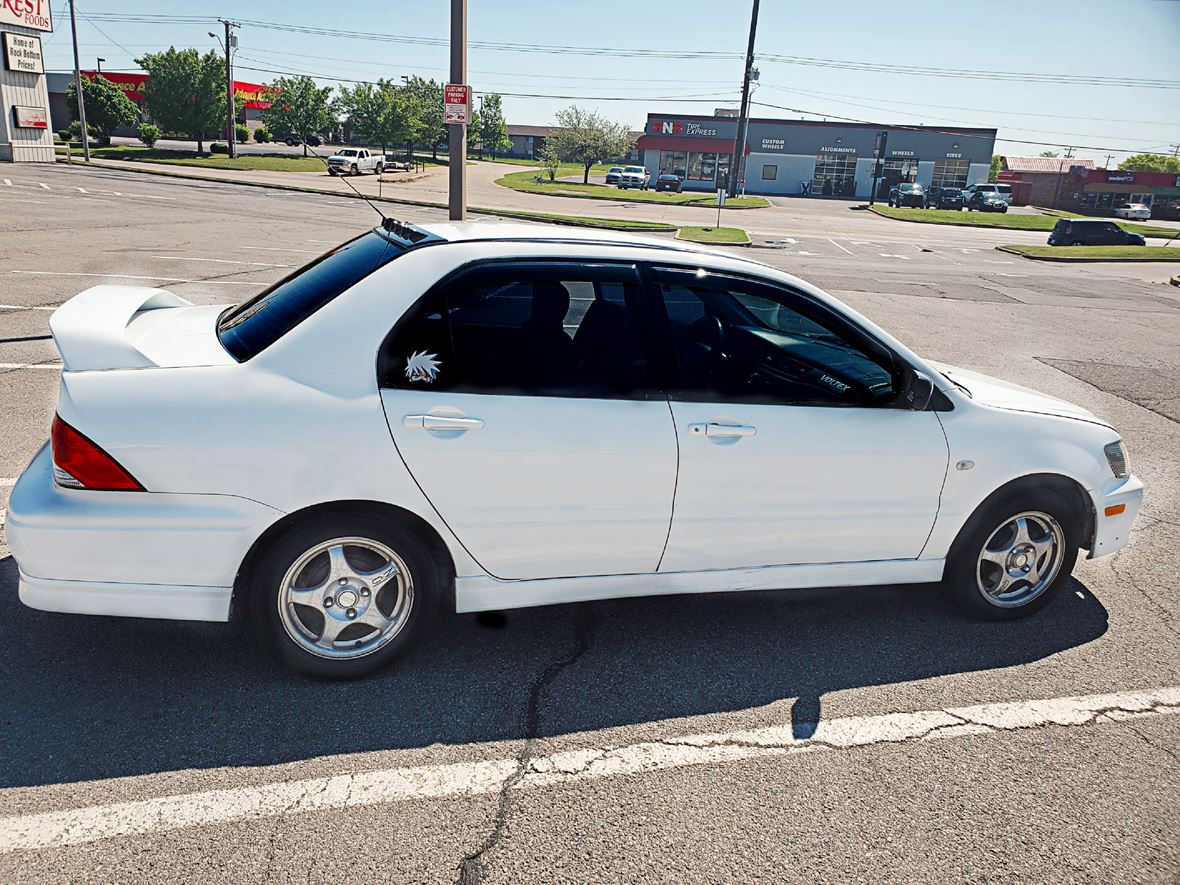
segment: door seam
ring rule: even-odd
[[[678,491],[679,474],[681,463],[678,428],[676,422],[675,414],[672,408],[670,399],[665,395],[664,400],[669,412],[676,449],[676,469],[674,475],[674,480],[671,507],[668,524],[668,529],[662,551],[654,571],[658,573],[667,552],[674,520]]]

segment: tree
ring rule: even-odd
[[[482,149],[490,152],[494,161],[498,151],[502,151],[511,146],[511,141],[508,135],[502,109],[502,96],[498,94],[486,94],[481,102],[481,110],[478,123],[478,136]]]
[[[1154,154],[1146,153],[1129,156],[1119,164],[1118,169],[1126,171],[1153,171],[1175,173],[1180,173],[1180,160],[1175,157],[1162,154]]]
[[[573,105],[555,115],[560,129],[547,139],[554,145],[558,156],[564,161],[581,164],[584,170],[584,184],[588,182],[589,169],[596,163],[625,156],[629,153],[631,146],[628,128],[623,124],[613,122],[594,112]]]
[[[1002,155],[992,155],[989,171],[988,181],[997,181],[1002,165]]]
[[[335,103],[336,108],[352,120],[353,129],[374,142],[379,142],[384,150],[387,145],[398,144],[407,144],[412,152],[413,142],[420,137],[423,126],[421,119],[418,96],[406,88],[397,86],[391,81],[383,79],[374,84],[359,84],[353,88],[342,87]]]
[[[275,138],[282,139],[289,135],[296,135],[303,139],[310,135],[323,133],[336,123],[331,110],[331,87],[319,88],[309,76],[277,78],[266,91],[265,100],[270,102],[270,106],[262,111],[261,120]],[[303,141],[303,154],[307,157],[307,144]]]
[[[414,139],[415,143],[423,143],[430,147],[432,158],[437,159],[437,149],[440,144],[447,144],[449,137],[448,127],[444,122],[444,106],[443,84],[432,79],[428,80],[415,75],[406,82],[405,88],[416,100],[420,125],[419,130]]]
[[[136,106],[117,86],[105,77],[98,76],[92,79],[83,77],[82,86],[88,130],[104,144],[109,144],[111,133],[116,129],[134,124],[138,117]],[[78,107],[75,83],[71,82],[66,89],[67,103],[74,117],[78,117]]]
[[[541,147],[537,153],[538,158],[550,181],[554,181],[561,164],[561,160],[557,153],[556,149],[550,144],[546,144]]]
[[[221,131],[225,128],[226,72],[223,58],[215,49],[202,56],[193,48],[178,50],[171,46],[166,52],[146,54],[135,62],[150,75],[144,87],[144,103],[153,122],[165,131],[185,134],[196,139],[198,152],[204,152],[204,139]]]
[[[1050,150],[1046,150],[1037,155],[1042,158],[1057,158],[1060,156],[1058,152]]]

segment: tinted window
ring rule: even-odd
[[[512,264],[482,264],[427,295],[397,326],[383,348],[379,366],[381,386],[484,394],[627,398],[644,394],[643,367],[632,318],[638,272],[631,265]]]
[[[866,406],[893,404],[897,390],[890,354],[878,345],[858,339],[857,333],[797,293],[775,287],[721,276],[692,274],[679,271],[658,271],[660,288],[667,311],[676,368],[671,385],[675,399],[694,401]]]
[[[334,249],[244,303],[224,312],[219,319],[217,329],[220,342],[236,360],[245,361],[265,349],[316,311],[365,277],[403,252],[404,248],[373,230]]]

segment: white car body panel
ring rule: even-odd
[[[482,395],[411,390],[383,390],[382,395],[391,433],[407,466],[436,509],[478,563],[493,577],[511,579],[655,572],[667,539],[676,482],[676,443],[666,402]],[[434,431],[406,425],[405,416],[473,417],[484,423],[479,429]]]
[[[1133,204],[1129,208],[1119,207],[1115,208],[1114,213],[1117,217],[1129,220],[1146,220],[1151,218],[1151,209],[1147,206],[1143,204]]]
[[[934,524],[948,459],[947,445],[936,413],[893,409],[683,403],[673,402],[680,452],[674,521],[661,571],[684,571],[792,564],[840,563],[864,560],[916,559],[923,548]],[[753,428],[754,435],[743,437],[710,437],[692,428],[707,424]]]
[[[352,501],[395,505],[425,522],[449,552],[456,576],[457,608],[467,611],[644,594],[937,580],[954,537],[975,508],[1003,483],[1039,472],[1068,477],[1088,492],[1097,516],[1092,556],[1124,547],[1143,491],[1137,478],[1114,479],[1101,448],[1118,435],[1085,410],[990,378],[948,368],[976,397],[969,397],[887,333],[825,293],[781,271],[739,257],[661,240],[584,231],[495,223],[429,225],[448,244],[412,249],[356,284],[253,358],[238,364],[211,334],[220,308],[195,307],[163,290],[97,287],[69,301],[50,322],[65,362],[58,414],[103,448],[145,486],[147,493],[71,490],[54,486],[47,449],[36,457],[12,489],[5,535],[21,570],[21,598],[36,607],[59,611],[224,620],[242,559],[266,530],[312,506]],[[868,425],[857,424],[857,409],[815,409],[814,422],[801,422],[801,406],[698,407],[659,399],[639,401],[506,397],[378,389],[374,357],[401,314],[442,277],[471,261],[506,258],[612,259],[752,274],[793,287],[838,310],[933,380],[955,407],[949,412],[875,410]],[[404,426],[405,416],[458,413],[484,419],[483,429],[447,436]],[[686,436],[688,423],[751,423],[758,432],[729,446]],[[1104,520],[1102,506],[1124,502],[1124,514]]]

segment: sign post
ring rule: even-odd
[[[450,37],[450,83],[444,86],[444,121],[449,127],[449,220],[464,220],[466,213],[466,127],[470,117],[470,89],[467,83],[467,0],[451,0]]]
[[[884,153],[886,148],[888,132],[884,130],[877,132],[876,139],[874,157],[874,169],[869,201],[870,206],[874,205],[875,197],[878,184],[878,180],[882,173],[882,168]]]
[[[716,227],[720,228],[721,210],[725,204],[726,198],[726,192],[725,188],[717,188],[717,218]]]

